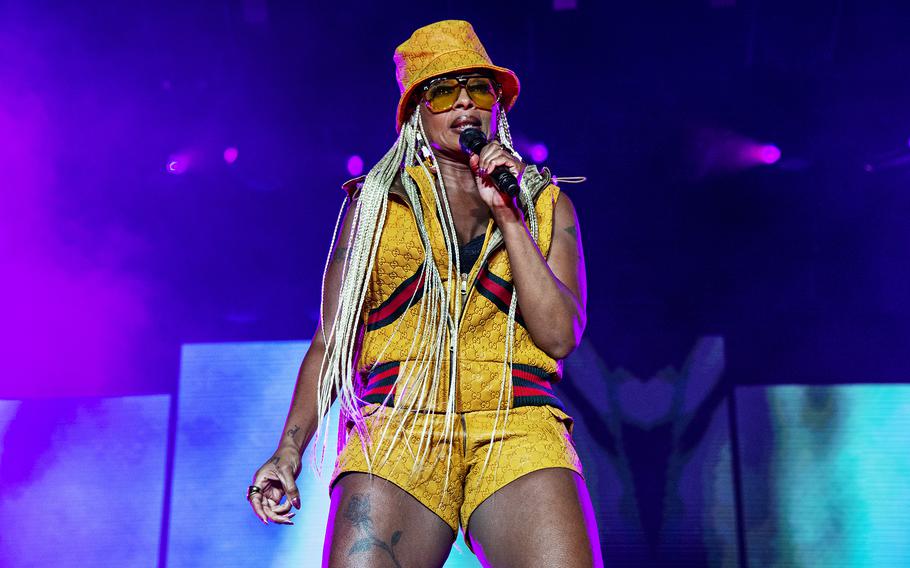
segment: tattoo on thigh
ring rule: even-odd
[[[577,239],[577,234],[576,225],[571,225],[573,226],[565,227],[563,230],[570,235],[573,239]]]
[[[375,536],[370,515],[370,501],[368,495],[354,494],[349,501],[344,513],[344,518],[354,525],[363,536],[354,543],[347,554],[350,556],[356,553],[364,552],[375,546],[388,553],[396,568],[400,568],[401,565],[394,552],[394,548],[400,541],[402,534],[401,530],[394,531],[388,543]]]

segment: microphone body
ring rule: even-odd
[[[511,197],[518,195],[520,188],[517,180],[507,166],[498,166],[489,176],[497,188]],[[487,145],[487,140],[484,134],[478,128],[466,128],[461,133],[459,137],[459,141],[462,148],[466,153],[473,154],[479,154],[483,147]]]

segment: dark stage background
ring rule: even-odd
[[[910,270],[910,4],[894,0],[689,0],[670,3],[593,1],[455,2],[56,2],[0,1],[0,440],[0,565],[41,566],[50,542],[72,551],[72,566],[103,565],[116,553],[122,565],[193,565],[169,535],[208,537],[175,492],[182,478],[206,487],[206,456],[256,443],[220,482],[217,499],[240,500],[249,476],[272,449],[300,357],[316,324],[323,262],[346,179],[371,166],[393,143],[396,88],[391,52],[417,27],[448,17],[471,21],[495,62],[517,71],[523,91],[509,117],[520,152],[563,176],[585,175],[587,183],[563,186],[578,208],[590,286],[586,340],[568,362],[561,394],[572,410],[609,565],[900,566],[910,564],[907,436],[910,423]],[[266,400],[255,437],[218,409],[227,407],[214,376]],[[210,565],[282,564],[253,546]],[[222,532],[272,542],[241,506],[242,523]],[[23,507],[49,497],[52,515]],[[322,533],[325,517],[293,530]],[[190,422],[179,419],[204,407],[214,413]],[[257,370],[257,356],[277,363]]]

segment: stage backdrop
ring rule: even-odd
[[[607,566],[704,566],[819,567],[902,567],[910,565],[910,452],[910,385],[869,385],[738,387],[732,390],[724,386],[724,341],[716,336],[696,339],[687,358],[642,379],[584,343],[567,363],[566,376],[558,389],[575,421],[576,440],[598,518]],[[183,347],[178,401],[164,395],[0,401],[0,567],[12,567],[291,566],[319,566],[328,510],[327,480],[334,457],[336,431],[331,428],[322,479],[306,468],[299,479],[303,507],[293,527],[263,526],[250,512],[243,494],[253,472],[270,454],[280,433],[300,361],[308,342],[192,344]],[[446,567],[480,565],[459,539]],[[743,506],[736,511],[737,489]]]
[[[0,401],[0,554],[0,566],[7,568],[43,567],[48,566],[77,568],[114,566],[152,568],[158,565],[166,468],[169,395],[104,398],[71,398],[15,401]]]
[[[731,439],[724,372],[724,340],[718,336],[696,338],[684,360],[664,362],[652,376],[640,376],[597,352],[591,343],[586,340],[566,362],[566,374],[557,391],[576,421],[575,436],[596,510],[606,566],[615,567],[667,566],[736,567],[739,557],[731,455]]]
[[[910,566],[910,385],[847,385],[843,386],[786,386],[739,388],[736,397],[743,469],[744,513],[749,566],[798,567],[805,566],[899,568]]]
[[[167,565],[175,567],[217,566],[222,567],[285,567],[318,566],[321,559],[329,507],[328,483],[337,451],[337,408],[331,411],[331,427],[327,433],[328,448],[322,464],[322,475],[318,478],[310,466],[313,447],[304,456],[304,468],[298,480],[301,497],[301,508],[294,520],[295,526],[264,525],[254,516],[244,498],[246,489],[255,470],[269,458],[281,434],[300,363],[310,342],[188,344],[183,348],[180,377],[178,423]],[[480,566],[460,538],[445,565],[450,568]]]

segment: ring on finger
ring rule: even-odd
[[[258,486],[254,485],[250,485],[248,488],[246,497],[248,501],[250,500],[253,494],[260,493],[262,492],[262,489]]]

